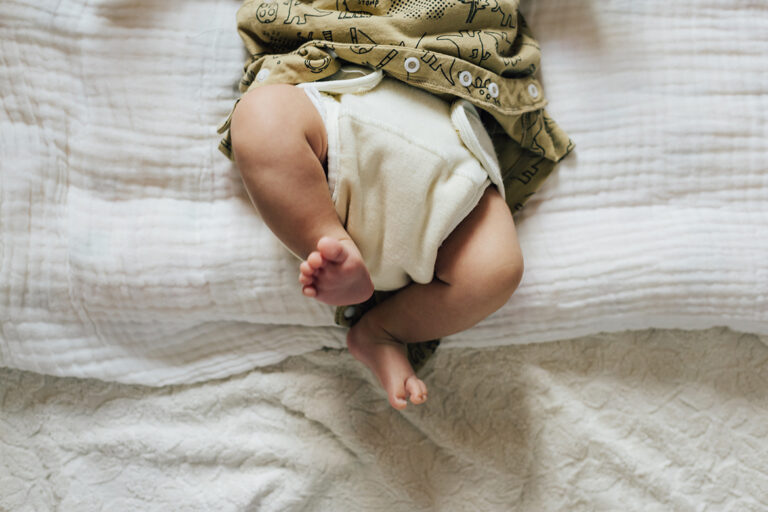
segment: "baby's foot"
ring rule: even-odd
[[[302,290],[304,295],[332,305],[347,305],[360,303],[368,299],[373,294],[373,285],[368,271],[357,247],[352,240],[340,240],[329,237],[322,237],[317,244],[317,250],[312,252],[300,266],[300,272],[299,281],[303,286]]]
[[[404,344],[397,341],[382,329],[369,325],[364,316],[357,324],[350,329],[347,336],[347,344],[352,355],[368,367],[378,379],[387,393],[390,404],[396,409],[401,410],[405,408],[407,404],[406,398],[410,398],[411,403],[418,405],[424,403],[427,399],[427,387],[416,375],[407,357],[407,350]]]

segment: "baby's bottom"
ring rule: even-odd
[[[244,95],[233,115],[231,129],[234,157],[251,199],[267,225],[288,248],[304,259],[299,269],[304,294],[330,304],[342,305],[362,302],[372,294],[373,286],[359,252],[339,220],[331,200],[324,170],[327,148],[327,137],[322,119],[304,92],[292,85],[272,85],[259,88]],[[433,281],[427,284],[410,284],[368,312],[348,333],[347,342],[351,354],[371,369],[387,392],[391,406],[403,409],[409,396],[412,403],[422,403],[426,398],[426,386],[415,375],[406,355],[405,343],[428,341],[462,331],[474,325],[501,307],[516,289],[522,276],[523,264],[512,215],[504,200],[494,187],[489,187],[474,209],[444,241],[438,253]]]

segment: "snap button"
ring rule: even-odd
[[[269,76],[270,72],[268,69],[261,69],[257,74],[255,79],[259,82],[263,82]]]
[[[499,89],[497,84],[492,82],[488,85],[488,91],[491,96],[491,97],[496,98],[499,96]]]
[[[530,96],[535,99],[539,97],[539,91],[536,85],[532,83],[528,85],[528,89],[527,89]]]
[[[410,57],[404,60],[404,66],[405,70],[409,73],[414,73],[418,71],[420,67],[420,64],[417,58],[414,57]]]
[[[356,313],[356,309],[353,307],[348,307],[343,311],[343,316],[348,319],[352,318]]]
[[[463,71],[457,76],[459,77],[459,81],[462,85],[467,86],[469,86],[472,82],[472,78],[471,74],[467,71]]]

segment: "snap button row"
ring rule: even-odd
[[[409,73],[414,73],[418,71],[421,65],[416,57],[410,57],[404,60],[404,68]],[[471,73],[467,71],[461,71],[458,76],[460,84],[466,87],[470,85],[473,81]],[[499,95],[499,88],[497,84],[492,81],[488,86],[488,92],[492,98],[497,98]],[[539,98],[539,92],[538,87],[532,83],[528,85],[527,91],[533,99]],[[261,81],[258,76],[265,70],[261,70],[257,76],[257,80]]]

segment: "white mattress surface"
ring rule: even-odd
[[[223,377],[323,347],[344,347],[344,330],[334,327],[331,308],[303,298],[296,283],[297,264],[263,225],[249,203],[233,166],[218,153],[216,128],[232,105],[245,56],[233,22],[237,0],[119,2],[4,0],[0,10],[0,365],[44,373],[156,385]],[[478,347],[548,341],[600,332],[657,327],[691,329],[726,326],[738,331],[768,334],[768,81],[768,3],[743,0],[659,2],[537,0],[522,5],[543,49],[543,80],[551,114],[578,145],[517,220],[527,267],[522,286],[506,306],[475,328],[445,340],[443,347]]]

